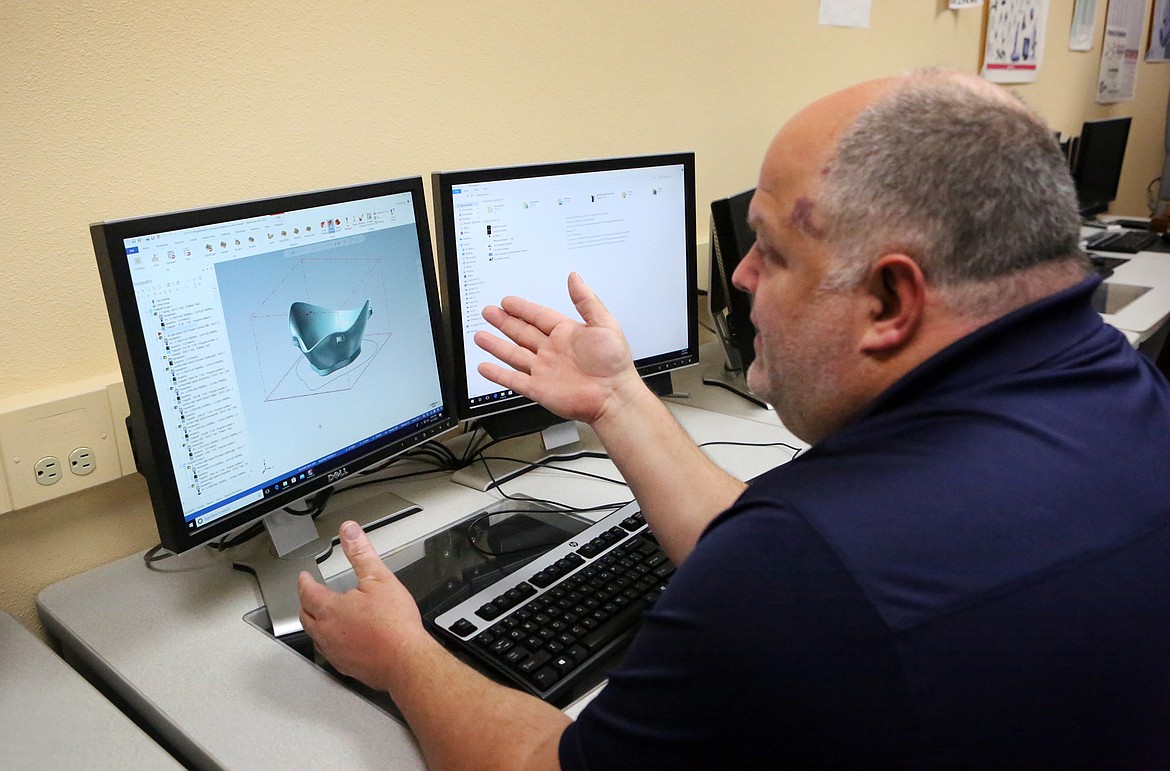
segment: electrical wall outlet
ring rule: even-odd
[[[62,476],[62,467],[60,459],[54,456],[47,456],[42,458],[34,465],[35,479],[37,483],[43,486],[50,486],[60,481]]]
[[[84,446],[73,450],[68,457],[70,473],[80,476],[85,476],[95,472],[97,465],[96,454],[92,448]]]
[[[0,467],[7,485],[12,509],[20,509],[114,480],[123,475],[108,388],[115,378],[103,377],[78,382],[62,388],[49,389],[0,402]]]

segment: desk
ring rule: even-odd
[[[1141,252],[1133,255],[1115,255],[1129,260],[1116,268],[1111,276],[1105,280],[1105,284],[1123,284],[1150,287],[1150,290],[1113,314],[1100,314],[1106,322],[1136,337],[1136,348],[1157,335],[1170,317],[1170,254],[1159,252]]]
[[[46,646],[7,614],[0,613],[0,764],[8,768],[160,769],[181,767],[167,753]]]
[[[1104,256],[1121,258],[1129,260],[1115,269],[1113,274],[1105,280],[1105,284],[1124,284],[1149,287],[1149,291],[1115,313],[1102,313],[1101,317],[1107,323],[1122,331],[1133,346],[1156,358],[1164,335],[1166,322],[1170,315],[1170,254],[1165,251],[1166,245],[1158,243],[1151,250],[1134,254],[1098,252]],[[1096,228],[1082,227],[1082,238],[1101,232]]]
[[[338,683],[331,676],[242,619],[262,603],[253,577],[232,569],[229,558],[202,550],[161,563],[175,572],[149,572],[136,555],[57,583],[40,593],[37,605],[43,624],[76,666],[100,679],[174,751],[193,765],[203,768],[259,769],[313,767],[338,768],[423,768],[422,759],[409,731],[388,714]],[[443,528],[449,523],[499,499],[499,494],[474,491],[441,478],[409,480],[395,485],[394,492],[422,506],[423,511],[370,534],[382,554]],[[697,441],[798,442],[772,416],[754,420],[726,416],[672,401],[669,408]],[[604,482],[583,480],[550,470],[535,470],[506,485],[508,492],[555,498],[578,506],[622,499],[626,489]],[[714,460],[742,477],[751,477],[790,458],[792,450],[715,446],[708,449]],[[714,389],[694,398],[735,408],[734,395]],[[326,578],[349,568],[337,552],[320,566]],[[584,429],[586,443],[597,441]]]

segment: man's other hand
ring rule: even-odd
[[[304,630],[313,640],[316,647],[337,670],[379,690],[389,690],[394,662],[407,660],[406,649],[415,644],[431,645],[433,641],[424,630],[416,603],[402,584],[385,565],[364,532],[356,523],[347,521],[340,527],[340,542],[358,580],[357,588],[340,594],[318,583],[305,571],[298,578],[298,590],[302,606],[300,617]]]
[[[474,338],[477,345],[513,369],[508,369],[493,363],[482,363],[478,369],[480,374],[504,387],[534,400],[562,417],[592,424],[609,410],[622,390],[642,383],[633,365],[630,351],[619,324],[577,273],[571,273],[568,282],[569,295],[584,323],[571,319],[556,311],[517,297],[505,297],[500,307],[489,306],[484,309],[483,317],[509,339],[511,343],[485,332],[477,332]]]

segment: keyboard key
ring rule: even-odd
[[[668,562],[660,565],[653,570],[653,575],[660,579],[666,579],[675,572],[675,566],[671,563]]]
[[[590,652],[594,652],[615,640],[630,629],[633,624],[640,616],[645,606],[642,602],[628,604],[628,605],[597,628],[591,631],[579,640],[580,644]]]
[[[475,613],[485,620],[490,621],[494,620],[500,616],[504,609],[499,608],[495,603],[489,602],[478,609]]]
[[[542,650],[534,653],[519,664],[518,668],[524,675],[529,675],[542,668],[547,661],[552,657],[552,654]]]
[[[549,667],[544,667],[530,675],[530,679],[536,686],[542,690],[546,690],[560,679],[560,675],[553,669]]]
[[[466,619],[461,619],[455,623],[451,625],[450,630],[461,637],[465,637],[477,631],[477,627],[471,622]]]

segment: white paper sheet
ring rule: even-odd
[[[1096,101],[1099,105],[1133,100],[1137,67],[1141,46],[1142,24],[1145,0],[1110,0],[1108,7],[1105,32],[1100,65]]]
[[[1069,37],[1069,49],[1075,51],[1088,51],[1092,49],[1094,22],[1096,9],[1096,0],[1076,0],[1074,8]]]
[[[868,28],[870,22],[871,0],[821,0],[819,14],[819,21],[821,25],[850,27],[857,28]]]

